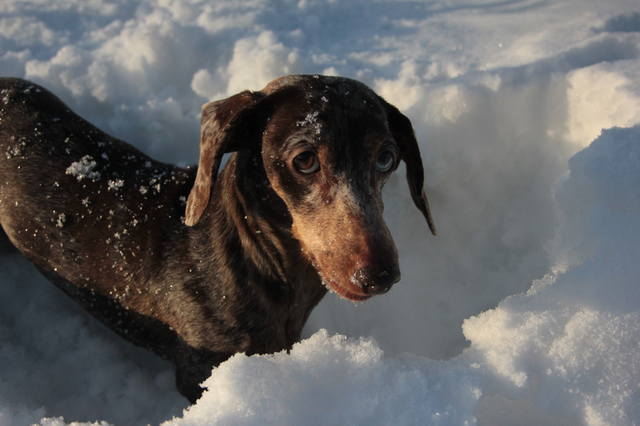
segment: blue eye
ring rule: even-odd
[[[394,166],[396,162],[396,153],[389,149],[384,149],[379,152],[376,162],[376,168],[380,173],[385,173],[391,170]]]
[[[314,173],[318,171],[320,167],[319,161],[317,155],[312,151],[305,151],[294,157],[293,161],[293,165],[295,169],[301,173],[306,174],[310,174]]]

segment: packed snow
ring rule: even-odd
[[[0,425],[63,425],[74,422],[171,425],[242,424],[627,425],[640,423],[640,216],[640,8],[636,0],[523,0],[483,1],[325,0],[231,1],[18,0],[0,3],[0,75],[28,78],[49,88],[85,118],[160,160],[186,165],[197,160],[199,111],[202,103],[247,89],[259,89],[271,79],[287,73],[322,73],[356,78],[366,83],[412,118],[425,163],[427,190],[439,233],[434,239],[412,201],[401,169],[385,187],[385,216],[398,246],[403,278],[389,293],[356,306],[329,293],[316,309],[305,328],[305,338],[288,353],[248,357],[239,353],[212,371],[203,397],[192,407],[176,392],[172,365],[122,340],[85,313],[3,243],[0,256]],[[75,178],[99,179],[95,158],[64,165]]]

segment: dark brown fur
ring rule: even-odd
[[[236,352],[269,353],[288,348],[298,340],[307,316],[327,291],[324,285],[349,299],[360,300],[388,290],[399,278],[396,248],[383,221],[380,190],[387,176],[371,169],[382,146],[392,146],[406,163],[412,197],[434,230],[423,188],[422,164],[409,120],[365,86],[353,80],[313,76],[291,76],[276,80],[260,92],[245,92],[203,107],[199,169],[181,168],[155,161],[131,146],[105,134],[69,110],[58,98],[39,86],[19,79],[0,78],[0,222],[10,241],[58,286],[121,336],[176,362],[178,389],[193,402],[202,393],[199,384],[215,366]],[[319,173],[302,176],[291,167],[291,159],[300,143],[313,148],[322,164]],[[218,170],[223,152],[235,152],[219,175]]]

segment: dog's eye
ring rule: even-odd
[[[379,172],[383,173],[387,172],[391,170],[395,164],[396,160],[396,156],[395,152],[389,149],[383,149],[378,155],[376,162],[376,168]]]
[[[293,160],[293,164],[296,170],[302,173],[306,174],[310,174],[314,173],[318,171],[320,167],[319,161],[317,155],[312,151],[304,151],[296,156]]]

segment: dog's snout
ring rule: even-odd
[[[400,280],[400,271],[396,268],[378,268],[367,267],[357,270],[353,277],[357,284],[359,284],[366,294],[374,295],[386,293],[392,286]]]

